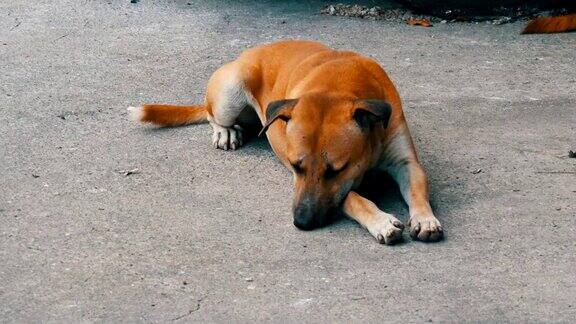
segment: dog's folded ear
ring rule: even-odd
[[[359,99],[354,102],[354,108],[353,117],[361,129],[368,131],[370,131],[376,124],[381,123],[385,129],[386,128],[390,119],[392,108],[390,104],[382,100],[374,99]]]
[[[271,102],[267,107],[266,112],[266,122],[258,135],[259,137],[266,132],[272,123],[278,119],[282,120],[287,121],[291,118],[291,114],[294,107],[298,101],[298,99],[285,99]]]

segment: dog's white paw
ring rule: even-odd
[[[137,122],[141,121],[144,114],[144,112],[143,107],[131,107],[133,106],[127,108],[127,109],[129,113],[129,118],[133,121],[137,121]]]
[[[390,214],[382,213],[379,217],[378,221],[368,228],[369,232],[374,236],[379,243],[390,245],[395,243],[401,240],[404,227],[403,223],[391,215]]]
[[[433,242],[441,240],[443,237],[443,229],[440,223],[433,215],[425,216],[413,215],[408,222],[408,224],[410,227],[410,234],[413,239],[415,239],[426,242]]]
[[[235,150],[241,147],[243,143],[243,129],[238,125],[234,125],[231,127],[225,127],[214,124],[212,124],[213,130],[213,134],[212,141],[215,148],[226,150]]]

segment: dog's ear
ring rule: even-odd
[[[353,117],[361,129],[369,131],[377,124],[380,123],[386,128],[390,119],[392,108],[390,104],[382,100],[374,99],[361,99],[354,102],[354,108]]]
[[[291,118],[292,111],[298,100],[299,99],[285,99],[271,102],[268,106],[266,110],[266,122],[258,135],[259,137],[266,132],[272,123],[278,119],[282,120],[287,121]]]

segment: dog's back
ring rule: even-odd
[[[534,19],[528,23],[522,32],[523,34],[542,33],[556,33],[567,32],[576,30],[576,14],[568,14],[570,15],[565,15],[549,17],[539,17]]]

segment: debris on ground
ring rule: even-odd
[[[502,17],[497,19],[496,19],[492,21],[492,24],[497,25],[501,25],[512,22],[512,18],[510,17]]]
[[[529,20],[539,16],[546,16],[564,14],[567,9],[559,9],[548,11],[543,11],[536,7],[532,7],[527,4],[515,7],[505,7],[493,8],[489,14],[484,14],[467,10],[456,9],[452,10],[439,10],[425,14],[419,12],[415,12],[407,8],[398,8],[384,9],[378,6],[370,7],[359,5],[350,5],[340,3],[336,4],[327,5],[321,10],[321,14],[335,16],[350,17],[373,20],[385,20],[389,21],[400,22],[427,20],[430,24],[435,23],[474,22],[485,22],[497,25],[512,23],[519,20]],[[423,24],[413,24],[423,26]],[[414,25],[409,22],[407,24]]]
[[[137,168],[133,168],[135,169],[125,170],[118,170],[117,172],[124,175],[126,177],[135,174],[139,174],[140,172],[141,171]]]
[[[571,150],[570,150],[568,154],[568,157],[571,158],[576,158],[576,152]]]
[[[472,174],[478,174],[482,172],[482,169],[479,169],[472,171]]]
[[[407,24],[414,26],[431,27],[432,25],[428,19],[424,18],[419,19],[417,18],[411,18],[407,20]]]
[[[359,5],[336,4],[334,5],[326,5],[321,11],[322,14],[334,16],[352,17],[373,20],[385,20],[390,21],[405,22],[411,19],[427,19],[430,23],[431,19],[440,21],[437,18],[425,16],[416,15],[408,9],[400,8],[388,9],[384,9],[378,6],[370,7]]]

